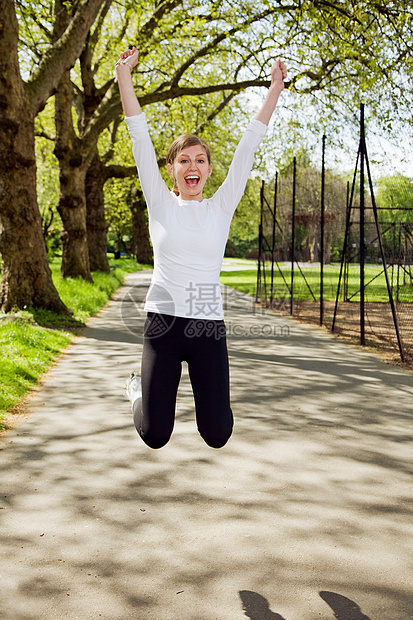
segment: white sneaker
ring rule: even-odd
[[[132,406],[136,400],[142,396],[141,383],[141,377],[139,373],[135,371],[133,371],[130,376],[126,382],[125,389],[125,397],[129,399]]]

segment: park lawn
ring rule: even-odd
[[[26,317],[22,316],[20,324],[18,320],[0,325],[0,381],[1,385],[0,404],[0,429],[2,428],[1,419],[7,411],[17,404],[21,399],[32,387],[71,340],[72,333],[48,329],[30,323]]]
[[[93,284],[80,278],[70,278],[62,279],[60,275],[60,259],[55,259],[50,264],[53,280],[61,298],[65,305],[73,311],[73,318],[68,318],[43,309],[32,309],[33,315],[37,323],[46,326],[67,328],[78,327],[83,327],[86,320],[98,312],[110,298],[113,293],[122,283],[126,274],[144,269],[145,266],[137,264],[135,260],[126,258],[110,261],[110,274],[99,272],[93,272]]]
[[[256,292],[257,274],[257,269],[245,270],[235,271],[222,271],[220,275],[220,282],[223,284],[255,297]]]
[[[131,259],[120,259],[116,261],[110,261],[111,270],[110,274],[93,273],[94,284],[78,279],[60,279],[60,261],[56,260],[52,262],[51,267],[55,284],[63,301],[73,312],[73,317],[65,317],[52,312],[39,309],[29,309],[19,312],[0,315],[0,431],[3,427],[1,420],[33,387],[42,375],[51,365],[72,339],[75,333],[84,326],[87,319],[97,313],[106,303],[114,292],[122,283],[127,273],[133,272],[146,268]]]
[[[313,300],[320,301],[320,264],[313,264],[309,266],[296,267],[294,271],[294,298],[298,300],[309,301]],[[370,302],[388,302],[388,295],[385,277],[383,269],[380,265],[374,265],[366,264],[365,269],[365,301]],[[234,271],[221,271],[220,282],[255,297],[257,281],[257,266],[253,269]],[[280,298],[287,299],[291,297],[290,291],[291,281],[291,267],[279,263],[278,267],[274,265],[273,294],[274,298]],[[336,297],[340,271],[340,264],[330,264],[324,266],[324,301],[335,301]],[[350,265],[349,269],[347,298],[358,302],[360,298],[360,270],[358,265]],[[413,286],[399,286],[399,301],[408,302],[413,302]],[[266,263],[267,298],[270,293],[271,265]],[[340,299],[342,299],[343,283],[342,279]],[[391,281],[391,268],[388,272]],[[262,290],[264,295],[264,287],[262,283]]]

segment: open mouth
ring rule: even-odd
[[[196,175],[190,175],[186,177],[185,176],[185,181],[188,187],[197,187],[198,184],[200,180],[200,177]]]

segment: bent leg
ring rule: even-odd
[[[144,337],[141,371],[142,385],[142,398],[133,405],[133,416],[136,429],[143,440],[149,447],[156,449],[165,445],[169,440],[173,430],[175,417],[176,396],[181,374],[181,362],[168,339],[168,334],[156,338]]]
[[[213,448],[220,448],[226,444],[232,433],[233,425],[233,415],[230,407],[229,370],[228,356],[225,335],[218,335],[216,331],[210,335],[204,334],[194,337],[191,355],[188,361],[189,374],[194,394],[198,429],[205,442]]]

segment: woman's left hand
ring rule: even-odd
[[[279,86],[282,91],[284,88],[284,81],[287,76],[287,71],[284,63],[278,58],[274,63],[271,70],[271,86]]]

